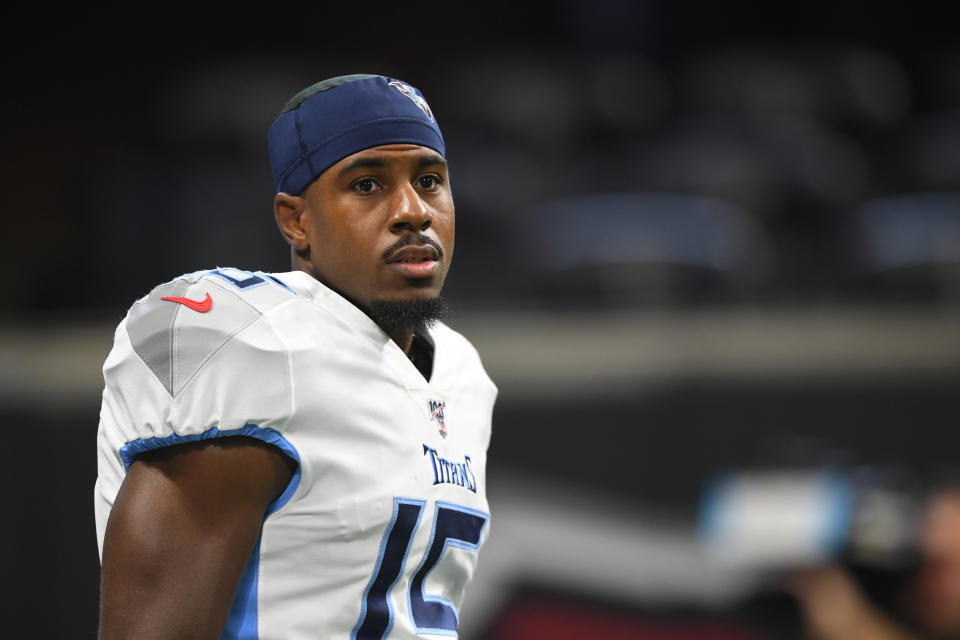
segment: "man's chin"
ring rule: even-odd
[[[387,334],[392,335],[397,333],[422,331],[448,316],[449,312],[449,306],[445,299],[438,295],[430,297],[420,297],[397,299],[375,299],[370,302],[369,315]]]

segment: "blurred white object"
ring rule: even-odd
[[[846,542],[853,505],[853,491],[849,479],[842,474],[827,472],[771,472],[734,474],[717,480],[706,492],[702,505],[700,524],[700,538],[706,549],[718,563],[759,569],[818,564],[837,554]]]
[[[781,470],[732,473],[717,479],[704,491],[698,523],[700,543],[714,563],[740,570],[778,570],[813,566],[842,558],[864,565],[890,569],[903,567],[915,559],[923,500],[916,489],[895,474],[865,468],[846,471],[830,470],[789,471]]]

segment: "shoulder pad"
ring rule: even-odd
[[[266,309],[297,294],[274,276],[224,268],[214,270],[191,273],[159,286],[133,305],[127,316],[126,329],[133,349],[173,397],[206,360],[236,334],[260,318]],[[255,292],[258,286],[266,290]]]

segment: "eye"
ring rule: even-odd
[[[371,193],[377,188],[377,184],[372,178],[365,178],[360,180],[359,180],[352,185],[352,190],[362,193]]]
[[[427,175],[420,177],[417,181],[418,186],[423,189],[428,190],[433,190],[440,186],[440,180],[438,176],[432,175]]]

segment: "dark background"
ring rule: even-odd
[[[619,189],[680,190],[680,178],[652,170],[641,143],[662,152],[661,163],[669,160],[675,139],[695,135],[761,137],[752,120],[800,118],[819,127],[808,132],[825,135],[818,162],[825,171],[840,163],[830,150],[856,158],[843,199],[837,193],[810,193],[822,187],[814,176],[754,176],[755,199],[764,209],[750,212],[794,263],[779,265],[774,283],[787,298],[797,287],[817,299],[836,291],[850,275],[827,268],[847,266],[842,246],[845,218],[838,209],[882,194],[953,188],[951,167],[916,167],[923,121],[954,116],[959,97],[954,36],[942,8],[929,4],[604,2],[410,8],[403,4],[297,6],[228,12],[195,6],[189,12],[4,9],[5,258],[15,265],[30,265],[27,276],[4,280],[7,311],[112,308],[100,296],[124,297],[166,277],[173,268],[224,259],[279,269],[288,267],[282,242],[272,227],[265,131],[286,95],[315,78],[361,69],[410,79],[439,105],[449,106],[443,118],[452,155],[469,167],[497,165],[493,153],[509,168],[518,153],[547,167],[537,184],[523,184],[527,174],[493,174],[494,184],[470,182],[461,224],[517,242],[516,231],[500,231],[501,216],[516,216],[532,204],[566,195]],[[710,180],[682,185],[687,192],[721,192]],[[756,144],[788,148],[791,132]],[[516,292],[498,282],[496,298],[517,297]],[[71,287],[60,287],[64,266],[71,271]],[[475,234],[462,233],[461,242],[473,247]],[[779,192],[757,201],[760,188]]]
[[[585,342],[603,331],[609,315],[662,313],[665,320],[746,312],[751,318],[795,317],[801,334],[813,308],[828,327],[834,314],[854,309],[864,325],[849,330],[861,336],[879,326],[901,343],[874,372],[853,352],[840,366],[803,368],[789,360],[760,372],[737,374],[737,362],[703,371],[693,364],[653,385],[628,380],[613,392],[555,397],[527,392],[536,381],[501,384],[490,472],[519,470],[576,484],[692,522],[704,483],[719,470],[774,464],[862,464],[923,474],[955,464],[959,347],[948,326],[957,315],[960,246],[960,46],[945,8],[936,4],[568,1],[546,4],[317,3],[238,8],[132,6],[122,10],[9,6],[0,10],[5,88],[0,106],[3,146],[0,311],[6,385],[0,412],[9,435],[5,452],[13,597],[7,600],[14,629],[34,637],[95,637],[98,575],[92,512],[98,372],[114,326],[135,298],[178,274],[218,265],[275,271],[288,270],[288,253],[272,221],[272,184],[266,153],[266,131],[280,105],[299,89],[323,78],[349,73],[379,73],[404,79],[423,90],[445,132],[458,213],[457,261],[447,287],[459,321],[472,328],[493,313],[498,331],[509,337],[511,314],[523,312],[549,327],[556,318],[583,318]],[[38,341],[56,369],[78,368],[73,353],[92,334],[97,358],[80,363],[93,383],[61,393],[30,381],[22,336]],[[933,321],[945,337],[939,359],[912,353],[909,341]],[[905,196],[891,229],[878,229],[864,207],[890,196]],[[568,197],[595,198],[610,193],[639,195],[622,216],[587,200],[570,210]],[[586,435],[603,443],[603,456],[581,456]],[[678,195],[668,216],[650,194]],[[565,259],[584,243],[596,249],[574,265]],[[487,362],[492,374],[511,372],[509,361]],[[911,261],[897,262],[899,242],[913,252]],[[693,199],[711,198],[703,219]],[[51,336],[66,340],[60,362]],[[652,237],[654,250],[634,250]]]

